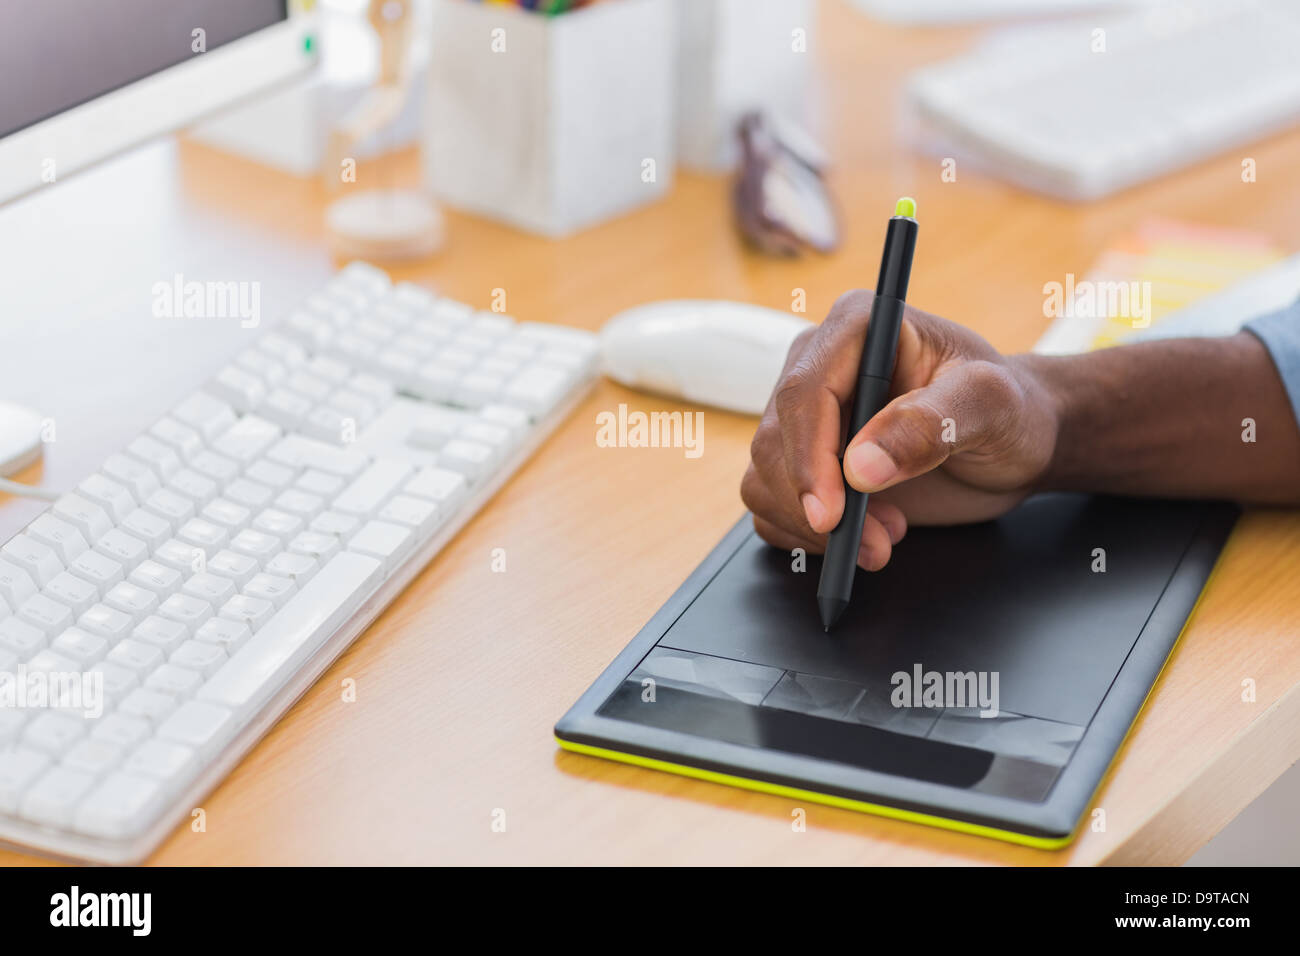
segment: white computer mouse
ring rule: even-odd
[[[719,300],[670,300],[633,307],[610,318],[601,330],[600,341],[606,375],[625,385],[746,414],[761,414],[777,381],[793,338],[813,324],[788,313],[750,304]]]

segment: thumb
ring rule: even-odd
[[[868,422],[849,443],[844,454],[844,476],[854,488],[864,492],[877,492],[940,467],[950,455],[980,446],[996,431],[1004,428],[1019,398],[1020,389],[1009,369],[988,361],[968,361],[943,373],[928,384],[898,396]]]

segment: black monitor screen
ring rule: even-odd
[[[287,0],[39,0],[39,2],[0,2],[0,138],[90,100],[287,18]]]

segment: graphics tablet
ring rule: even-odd
[[[1048,848],[1066,845],[1183,629],[1238,515],[1233,505],[1053,494],[1034,497],[998,520],[955,528],[911,528],[884,571],[858,572],[851,606],[830,635],[819,624],[815,598],[821,558],[772,549],[757,537],[746,514],[556,726],[557,741],[566,749],[757,790]]]

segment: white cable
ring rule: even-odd
[[[20,496],[49,500],[55,500],[60,497],[60,493],[47,489],[24,484],[0,477],[0,492]]]

